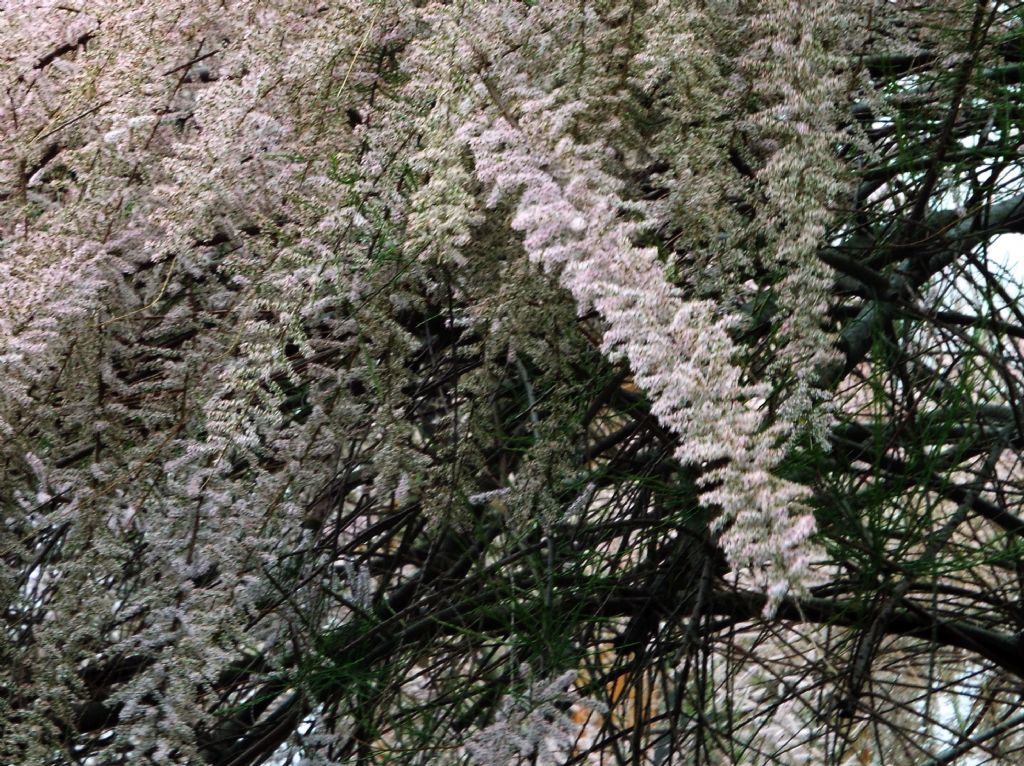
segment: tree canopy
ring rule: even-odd
[[[0,593],[0,765],[626,764],[1019,764],[1024,748],[1024,375],[1022,110],[1023,6],[989,0],[347,0],[324,4],[292,0],[4,0],[0,5]]]

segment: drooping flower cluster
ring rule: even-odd
[[[120,723],[110,748],[151,747],[158,762],[193,759],[206,716],[197,702],[243,646],[274,640],[274,620],[246,630],[264,590],[259,572],[276,560],[282,538],[296,540],[307,500],[296,488],[323,483],[322,464],[342,447],[317,438],[326,429],[363,419],[362,411],[321,386],[292,404],[295,375],[284,363],[287,343],[302,343],[312,359],[329,360],[352,354],[352,321],[336,307],[368,284],[343,245],[372,227],[352,208],[350,187],[329,177],[350,174],[360,164],[346,107],[377,78],[358,64],[371,28],[374,48],[397,28],[394,19],[356,3],[325,10],[306,4],[236,3],[229,4],[7,3],[1,12],[5,103],[0,112],[0,295],[0,342],[4,371],[0,394],[6,534],[4,548],[14,624],[33,627],[7,636],[4,664],[13,668],[4,688],[16,688],[3,762],[47,762],[50,747],[105,687],[83,671],[121,657],[144,658],[127,682],[103,692]],[[345,387],[350,372],[331,365],[316,370],[321,380]]]
[[[816,2],[792,29],[789,5],[763,6],[741,23],[742,39],[751,46],[732,73],[723,71],[723,55],[736,44],[697,10],[681,14],[673,25],[653,25],[646,39],[636,18],[623,31],[616,19],[633,18],[625,8],[579,16],[552,2],[529,7],[476,7],[463,11],[457,31],[440,23],[439,33],[472,89],[460,107],[465,117],[453,136],[470,148],[477,177],[488,188],[490,206],[511,196],[517,201],[510,226],[521,233],[527,257],[554,273],[575,298],[581,316],[594,309],[604,321],[603,352],[628,363],[638,384],[652,398],[652,412],[679,437],[678,460],[705,468],[706,502],[721,509],[722,545],[736,567],[771,565],[768,579],[774,599],[805,582],[810,552],[806,543],[815,523],[799,503],[806,490],[772,474],[789,444],[806,432],[821,440],[828,424],[826,394],[815,386],[818,373],[833,359],[832,339],[822,324],[829,275],[816,254],[844,186],[833,148],[841,133],[832,127],[847,84],[843,79],[844,56],[859,39],[850,23],[854,13]],[[643,126],[624,122],[616,105],[629,95],[631,83],[606,62],[619,58],[626,72],[633,58],[648,70],[636,82],[668,112],[670,138],[713,154],[716,166],[691,167],[691,157],[667,142],[654,148],[698,187],[666,177],[670,198],[650,204],[633,197],[628,176],[661,158],[643,145]],[[771,340],[772,360],[760,381],[742,368],[735,338],[744,321],[734,301],[762,270],[770,271],[775,298],[786,317]],[[747,111],[744,143],[737,147],[717,131],[703,130],[710,147],[686,134],[728,109]],[[708,222],[678,221],[674,207],[711,205],[726,246],[700,250]],[[637,244],[659,226],[680,226],[671,239],[685,246],[673,282],[664,252]],[[733,186],[750,200],[761,197],[755,218],[739,218],[731,231],[719,211]],[[721,181],[721,165],[738,152],[761,152],[744,178]],[[702,75],[725,82],[727,95],[710,97],[708,106],[684,96]],[[591,24],[575,60],[562,55],[588,20]],[[722,50],[700,48],[702,32],[709,31]],[[770,416],[760,408],[770,398],[782,400]],[[670,121],[687,120],[686,129]]]
[[[520,672],[529,687],[517,694],[505,694],[494,722],[474,735],[466,744],[466,749],[474,762],[480,766],[508,766],[519,763],[530,763],[545,766],[563,763],[580,739],[581,726],[570,714],[571,706],[581,704],[592,709],[601,709],[600,704],[590,700],[583,700],[573,687],[577,677],[577,671],[568,671],[553,679],[531,680],[529,666],[520,667]]]

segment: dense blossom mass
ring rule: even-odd
[[[1021,13],[1012,3],[866,0],[481,0],[445,2],[228,0],[4,2],[0,6],[0,485],[5,623],[0,652],[0,764],[668,763],[693,750],[698,763],[918,763],[898,752],[899,727],[869,736],[873,696],[927,722],[926,754],[960,746],[983,721],[956,729],[963,689],[994,689],[1016,672],[1012,585],[1019,571],[1021,324],[1009,273],[999,275],[985,248],[997,235],[1024,231],[1020,162]],[[898,664],[871,675],[883,648],[950,697],[936,702],[900,686]],[[915,653],[916,639],[953,651],[960,675],[942,676]],[[940,592],[957,601],[951,614],[922,618]],[[708,712],[727,688],[730,712]]]

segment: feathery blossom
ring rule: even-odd
[[[520,667],[520,674],[528,684],[527,688],[517,694],[506,694],[503,698],[493,723],[477,732],[466,744],[465,748],[474,763],[480,766],[508,766],[519,763],[528,763],[549,766],[564,762],[567,754],[580,737],[581,727],[570,715],[569,710],[572,705],[581,703],[592,710],[601,710],[603,706],[595,701],[581,698],[573,687],[578,674],[574,671],[568,671],[554,678],[539,680],[532,680],[529,665]]]
[[[802,50],[801,71],[806,83],[776,85],[785,94],[817,89],[810,98],[822,116],[808,114],[777,102],[771,108],[794,126],[784,142],[760,131],[778,146],[757,179],[778,199],[763,214],[779,229],[773,266],[788,275],[779,287],[780,300],[791,315],[780,331],[782,353],[772,369],[784,377],[794,371],[797,380],[784,408],[768,419],[756,407],[770,393],[770,381],[754,382],[741,369],[733,336],[741,324],[741,317],[670,282],[657,249],[634,245],[653,224],[644,222],[648,207],[630,201],[612,162],[621,128],[588,122],[592,102],[608,101],[606,91],[595,97],[582,88],[559,83],[558,40],[570,39],[574,31],[555,3],[530,8],[473,10],[461,23],[473,30],[499,30],[500,40],[461,39],[465,77],[475,80],[473,106],[463,106],[467,120],[455,135],[472,149],[476,175],[490,190],[490,205],[513,194],[517,202],[510,226],[521,232],[528,257],[556,275],[576,300],[580,315],[594,309],[606,322],[602,347],[609,358],[627,360],[638,385],[652,398],[652,412],[679,437],[678,460],[706,469],[704,501],[721,508],[722,545],[736,567],[769,565],[769,610],[790,587],[803,588],[811,553],[805,542],[815,529],[813,519],[800,503],[808,490],[772,474],[789,440],[807,417],[820,417],[822,394],[814,389],[814,374],[832,359],[831,338],[818,325],[827,278],[814,246],[824,235],[830,214],[821,207],[842,191],[823,129],[843,89],[827,59],[818,72],[805,66],[815,55]],[[830,7],[816,7],[801,35],[813,48],[823,31],[836,38]],[[783,9],[764,11],[749,22],[752,36],[778,37]],[[765,74],[754,62],[746,64],[749,72]],[[828,420],[813,426],[819,439]],[[807,155],[811,132],[818,149]],[[767,72],[788,71],[773,61]],[[810,173],[818,174],[817,186],[810,186]],[[792,194],[794,176],[802,192]],[[750,125],[761,127],[753,113]],[[537,58],[551,63],[538,68]]]

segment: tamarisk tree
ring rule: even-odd
[[[209,0],[5,0],[0,6],[0,593],[0,764],[876,764],[1019,763],[1024,742],[1024,435],[1020,239],[1024,231],[1021,116],[1024,39],[1022,6],[989,0],[451,0],[447,2]]]

